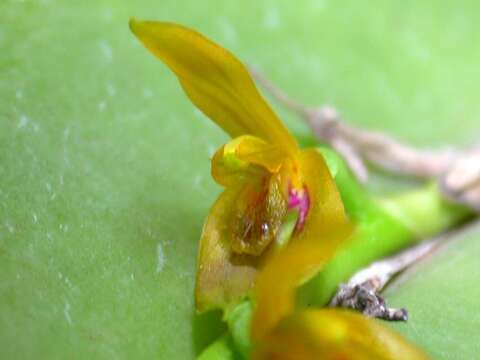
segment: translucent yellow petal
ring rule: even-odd
[[[203,311],[211,308],[224,307],[240,300],[245,296],[249,294],[256,280],[257,272],[263,262],[270,257],[274,248],[268,246],[276,239],[288,209],[280,176],[270,176],[260,183],[241,183],[227,187],[213,206],[208,216],[201,236],[197,266],[196,301],[198,310]]]
[[[277,172],[285,159],[284,151],[277,145],[272,145],[257,137],[249,135],[245,135],[236,138],[225,145],[225,150],[224,148],[225,155],[232,155],[245,162],[261,166],[265,168],[270,172]]]
[[[247,70],[232,54],[195,31],[175,24],[160,22],[130,20],[130,27],[132,31],[148,49],[167,65],[175,73],[188,96],[197,107],[233,137],[248,134],[257,136],[270,143],[279,145],[288,153],[293,153],[297,148],[296,142],[263,99],[256,88]]]
[[[237,255],[232,252],[231,245],[230,217],[232,213],[231,209],[238,200],[242,187],[226,189],[217,200],[210,211],[202,232],[197,260],[197,272],[195,296],[197,310],[202,311],[214,308],[223,307],[240,300],[249,293],[253,286],[257,271],[259,258],[246,255]]]
[[[246,182],[257,181],[273,172],[277,172],[285,159],[284,154],[278,146],[270,144],[259,138],[249,135],[246,135],[235,138],[217,151],[212,159],[212,175],[217,182],[223,186],[227,186],[241,182]]]
[[[426,355],[405,340],[400,336],[376,320],[370,319],[360,314],[346,310],[336,309],[323,309],[319,310],[310,310],[296,313],[281,321],[275,329],[264,337],[253,355],[253,359],[258,360],[274,359],[279,360],[293,359],[298,360],[315,360],[319,359],[332,360],[342,359],[357,360],[394,360],[398,359],[421,360],[427,359]]]
[[[224,145],[220,149],[215,152],[211,162],[211,173],[216,182],[224,187],[235,186],[243,183],[252,182],[261,182],[269,173],[262,167],[253,165],[241,160],[237,157],[231,154],[226,154]]]
[[[298,286],[317,271],[331,258],[339,245],[345,242],[353,229],[347,220],[339,194],[321,155],[316,150],[307,150],[301,152],[297,160],[303,182],[307,188],[311,204],[303,229],[295,234],[286,249],[273,256],[259,275],[256,287],[256,296],[257,304],[252,323],[252,337],[254,341],[259,341],[283,318],[293,312],[295,303],[295,291]]]

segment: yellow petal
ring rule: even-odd
[[[394,360],[398,359],[421,360],[428,359],[424,354],[393,331],[382,325],[379,321],[367,318],[363,315],[346,310],[336,309],[323,309],[319,310],[309,310],[297,313],[281,321],[275,329],[263,338],[262,342],[256,349],[253,358],[257,360],[271,359],[282,360],[293,359],[297,360],[338,359],[361,360]]]
[[[262,167],[253,165],[241,160],[237,156],[225,152],[225,146],[223,146],[218,150],[216,151],[212,159],[211,166],[211,173],[216,182],[224,187],[237,186],[244,183],[253,182],[260,183],[269,173]]]
[[[277,145],[272,145],[257,137],[245,135],[236,138],[231,141],[218,150],[212,159],[212,175],[217,182],[223,186],[227,186],[241,182],[246,182],[257,181],[270,173],[278,171],[282,164],[285,158],[281,149]]]
[[[177,76],[188,97],[197,107],[233,137],[248,134],[257,136],[270,143],[279,145],[288,153],[294,153],[297,148],[296,142],[263,99],[256,88],[247,70],[232,54],[195,31],[175,24],[160,22],[130,20],[130,27],[132,31],[146,47],[168,66]]]
[[[295,307],[295,291],[302,282],[321,268],[333,255],[338,247],[350,232],[350,227],[346,225],[330,235],[321,238],[305,237],[298,240],[291,240],[288,246],[270,259],[268,263],[258,276],[255,292],[256,296],[256,307],[252,321],[252,338],[254,342],[258,342],[275,327],[280,320],[293,312]]]
[[[259,258],[246,255],[237,255],[233,253],[230,244],[231,238],[229,225],[231,213],[231,209],[235,204],[242,190],[241,186],[225,190],[217,200],[210,211],[202,232],[197,261],[197,272],[195,296],[197,310],[202,311],[214,308],[223,307],[240,300],[249,293],[254,284]]]
[[[249,135],[245,135],[234,139],[225,145],[225,156],[230,154],[247,163],[250,163],[264,167],[270,172],[277,172],[285,158],[284,151],[277,145],[272,145],[257,137]]]
[[[307,150],[301,152],[298,158],[298,163],[303,182],[306,186],[310,200],[310,208],[303,229],[294,235],[286,249],[273,256],[259,275],[256,287],[256,298],[257,304],[252,323],[252,337],[254,341],[259,341],[283,318],[293,312],[295,304],[295,292],[297,287],[322,267],[333,255],[339,245],[346,241],[352,229],[346,218],[340,196],[321,155],[316,150]]]
[[[302,181],[307,190],[310,201],[310,206],[303,230],[296,235],[296,238],[303,239],[307,242],[311,239],[313,241],[323,241],[324,236],[327,240],[329,235],[337,232],[342,228],[350,228],[340,194],[324,160],[321,154],[316,149],[307,149],[300,152],[297,159]]]

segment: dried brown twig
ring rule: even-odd
[[[281,104],[301,116],[309,125],[320,140],[332,146],[345,160],[353,173],[359,181],[364,182],[368,181],[368,170],[365,162],[393,174],[423,179],[436,179],[444,195],[450,200],[464,204],[480,212],[480,147],[462,150],[454,149],[446,149],[434,151],[416,149],[400,142],[382,133],[363,130],[353,126],[344,121],[337,110],[331,106],[309,107],[297,102],[277,87],[256,69],[250,68],[252,75],[265,90],[276,100]]]
[[[477,231],[480,226],[480,219],[473,223],[465,225],[460,228],[434,238],[407,249],[397,254],[373,263],[367,267],[360,270],[351,277],[348,283],[340,285],[338,290],[330,303],[331,307],[342,307],[351,308],[361,312],[368,316],[393,321],[406,321],[408,318],[408,312],[404,309],[398,309],[388,308],[384,300],[379,294],[387,284],[391,282],[395,277],[407,269],[413,267],[423,259],[432,255],[440,248],[457,238],[459,234],[464,234],[473,231]]]
[[[352,276],[346,284],[341,284],[337,292],[331,301],[329,306],[351,308],[361,312],[368,316],[393,321],[406,321],[408,318],[408,313],[406,309],[397,309],[389,308],[383,298],[379,294],[392,278],[410,266],[434,251],[448,240],[449,236],[442,235],[429,241],[423,242],[385,259],[373,263],[367,267],[360,270]]]

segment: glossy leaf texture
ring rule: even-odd
[[[387,290],[385,294],[386,300],[393,306],[407,306],[410,316],[408,324],[389,324],[391,328],[397,331],[407,339],[416,343],[422,348],[434,359],[475,358],[480,351],[480,345],[477,341],[477,325],[480,321],[480,314],[474,310],[477,305],[480,294],[480,290],[476,284],[480,274],[480,266],[477,256],[480,251],[480,224],[477,220],[475,223],[449,235],[448,242],[432,255],[426,258],[419,264],[399,277]]]
[[[116,2],[82,1],[26,1],[0,0],[0,309],[0,358],[121,358],[193,359],[198,351],[216,336],[217,327],[192,325],[195,266],[199,234],[208,211],[220,191],[209,175],[209,158],[227,139],[185,100],[176,80],[133,38],[126,25],[130,17],[166,19],[192,26],[231,50],[243,60],[258,66],[275,82],[298,99],[312,105],[330,103],[357,125],[387,132],[410,143],[426,147],[474,142],[478,130],[479,39],[478,24],[479,2],[470,0],[393,2],[376,0],[368,4],[354,0],[339,3],[324,1],[217,1],[177,0]],[[442,271],[433,268],[389,300],[393,305],[409,307],[412,317],[407,325],[396,324],[397,329],[428,351],[436,359],[473,358],[479,353],[477,337],[478,320],[477,251],[478,236],[472,235],[467,245],[456,246],[442,258]],[[371,187],[384,192],[412,186],[395,178],[375,175]],[[297,118],[275,108],[295,134],[305,135],[309,131]]]

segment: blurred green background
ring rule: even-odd
[[[307,104],[335,104],[349,120],[366,127],[388,132],[417,145],[468,144],[478,139],[480,106],[478,61],[480,56],[479,3],[475,1],[330,1],[322,0],[288,1],[162,0],[117,1],[1,0],[0,5],[0,359],[117,359],[137,358],[190,359],[209,339],[193,321],[193,291],[196,249],[203,219],[220,190],[209,176],[209,156],[228,138],[188,102],[173,75],[138,43],[128,30],[128,18],[171,20],[195,28],[231,50],[242,60],[257,66],[284,89]],[[480,230],[474,230],[421,268],[411,280],[388,291],[392,303],[410,308],[411,322],[394,326],[437,359],[475,358],[480,351],[478,341],[479,255]],[[386,177],[374,177],[372,187],[386,192],[405,185]],[[275,107],[297,136],[308,132],[297,118]]]

